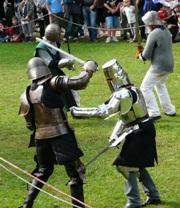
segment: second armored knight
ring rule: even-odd
[[[123,69],[117,60],[113,59],[104,64],[102,67],[108,84],[112,93],[109,99],[103,104],[94,108],[84,108],[72,107],[71,112],[74,117],[82,117],[80,118],[93,117],[106,118],[116,114],[120,116],[113,130],[109,140],[109,143],[111,147],[119,145],[119,138],[125,135],[124,137],[125,141],[119,154],[113,163],[117,169],[125,178],[125,193],[128,199],[125,208],[139,208],[142,206],[139,193],[136,177],[138,177],[143,186],[144,191],[147,195],[147,201],[143,205],[151,204],[155,203],[156,204],[161,202],[159,193],[155,185],[146,168],[154,166],[154,161],[157,160],[156,144],[155,139],[156,131],[152,120],[149,118],[144,99],[140,90],[131,83],[126,72]]]

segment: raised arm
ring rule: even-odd
[[[98,66],[96,62],[92,61],[87,61],[83,66],[84,71],[82,72],[77,76],[72,77],[66,76],[56,76],[51,79],[50,83],[52,87],[53,88],[58,91],[62,91],[67,89],[71,89],[75,90],[84,89],[87,85],[89,81],[92,76],[92,74],[96,71]]]

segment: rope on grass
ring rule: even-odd
[[[52,193],[47,192],[44,190],[38,187],[33,184],[32,184],[28,181],[15,173],[0,163],[0,166],[8,172],[15,176],[19,179],[28,184],[29,185],[30,185],[42,192],[51,197],[58,200],[59,201],[66,203],[70,205],[72,205],[77,208],[81,208],[78,206],[74,205],[71,203],[60,198],[56,196],[51,194]]]
[[[26,175],[40,182],[44,185],[45,185],[56,192],[68,197],[69,198],[70,198],[83,205],[88,208],[92,208],[91,206],[77,199],[76,198],[69,195],[53,186],[47,183],[40,179],[29,173],[17,166],[13,164],[5,159],[1,157],[0,156],[0,160],[4,162],[14,168]],[[77,207],[79,208],[78,205]],[[75,206],[74,204],[73,206]]]

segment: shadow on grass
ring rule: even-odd
[[[162,205],[167,205],[172,208],[179,208],[180,206],[180,202],[172,201],[164,201],[163,200]]]

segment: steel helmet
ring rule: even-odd
[[[51,23],[53,24],[50,24],[46,27],[45,32],[45,37],[48,41],[53,42],[59,42],[60,40],[60,28],[57,24]]]
[[[27,66],[28,70],[27,69],[28,79],[29,79],[33,81],[35,80],[39,80],[39,84],[44,82],[50,78],[52,76],[50,71],[46,64],[45,63],[41,58],[37,57],[35,57],[31,58],[28,62]]]
[[[111,91],[113,92],[119,90],[120,87],[131,84],[129,79],[128,75],[117,61],[116,59],[113,59],[105,63],[102,67],[108,84]]]
[[[149,11],[142,17],[142,21],[143,21],[145,25],[163,25],[162,21],[161,21],[159,16],[157,12],[155,11]]]

